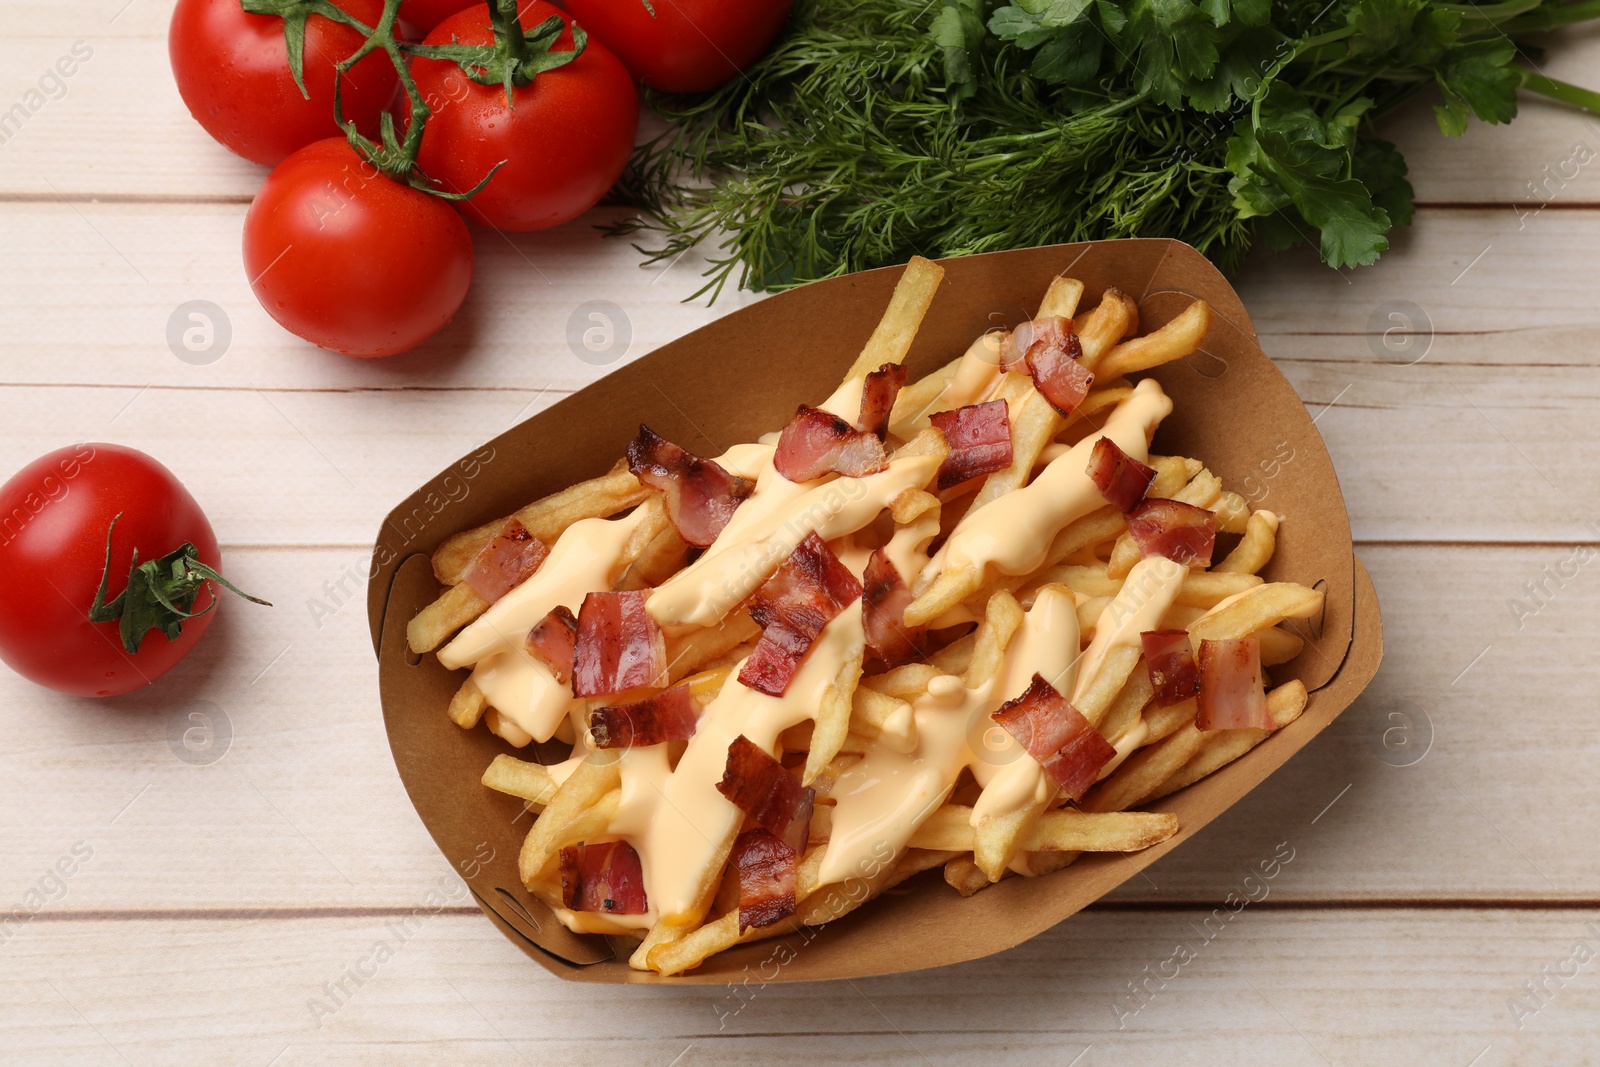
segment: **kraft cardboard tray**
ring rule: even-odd
[[[784,959],[775,981],[797,981],[869,976],[955,963],[1004,950],[1062,921],[1187,840],[1290,758],[1350,704],[1375,674],[1383,652],[1379,609],[1371,583],[1353,552],[1348,517],[1329,455],[1300,398],[1264,354],[1237,294],[1203,256],[1177,241],[1129,240],[1037,248],[946,260],[944,281],[906,362],[914,379],[962,353],[977,334],[1029,319],[1053,277],[1066,272],[1086,282],[1085,307],[1112,285],[1139,300],[1142,332],[1161,326],[1197,296],[1210,302],[1215,321],[1199,353],[1152,372],[1175,401],[1175,411],[1157,432],[1156,450],[1201,458],[1232,488],[1250,492],[1285,519],[1267,578],[1316,586],[1327,594],[1322,618],[1310,620],[1307,649],[1296,660],[1271,672],[1276,683],[1298,676],[1312,693],[1300,718],[1221,771],[1151,807],[1178,813],[1182,832],[1158,846],[1133,855],[1090,855],[1046,878],[1009,878],[968,899],[957,895],[934,870],[906,884],[909,892],[873,903],[817,932],[737,946],[688,974],[667,979],[627,968],[631,942],[570,933],[518,882],[516,856],[530,823],[518,800],[481,787],[479,775],[505,744],[484,729],[460,730],[444,714],[462,676],[405,649],[405,623],[440,592],[428,556],[447,535],[505,515],[532,500],[610,468],[642,422],[691,450],[710,455],[784,425],[799,403],[825,398],[862,348],[888,301],[902,268],[870,271],[809,285],[743,308],[638,360],[515,427],[431,479],[389,514],[378,535],[368,601],[387,733],[401,778],[422,820],[489,918],[530,957],[564,979],[601,982],[722,982],[765,960]],[[547,745],[536,758],[559,760],[565,746]]]

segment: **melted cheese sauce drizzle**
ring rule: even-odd
[[[675,768],[669,768],[664,745],[630,750],[623,756],[621,804],[609,827],[610,835],[628,841],[641,855],[650,915],[609,917],[628,928],[646,929],[657,917],[673,921],[701,916],[708,904],[705,872],[720,865],[745,815],[716,789],[725,769],[729,746],[741,734],[770,754],[777,754],[778,736],[786,729],[814,717],[844,665],[861,654],[864,643],[859,599],[825,627],[783,696],[775,698],[739,684],[736,665],[719,694],[704,708],[696,728]]]
[[[1017,765],[1030,764],[1038,773],[1039,765],[989,715],[1007,700],[1020,695],[1036,672],[1068,689],[1076,677],[1079,641],[1075,599],[1063,586],[1042,588],[1008,647],[1001,667],[990,681],[969,690],[955,675],[934,678],[926,695],[914,702],[915,744],[909,753],[884,745],[874,745],[864,757],[841,775],[832,793],[835,799],[831,833],[819,878],[824,885],[860,874],[887,845],[897,853],[903,850],[916,828],[946,800],[962,770],[968,766],[984,790],[979,802],[988,811],[1015,808],[1019,790],[1030,800],[1037,792]]]
[[[828,542],[866,527],[903,491],[922,487],[932,479],[943,459],[937,455],[910,455],[893,458],[885,470],[860,478],[844,478],[796,486],[770,468],[762,473],[755,493],[735,513],[735,520],[751,512],[736,532],[732,521],[705,555],[649,594],[646,607],[663,627],[713,626],[758,588],[813,530]]]
[[[1148,459],[1149,442],[1159,424],[1172,411],[1172,403],[1155,380],[1145,378],[1113,412],[1101,432],[1085,438],[1045,467],[1028,485],[1000,497],[962,519],[930,565],[929,577],[954,567],[993,565],[1004,574],[1025,574],[1040,567],[1055,535],[1070,523],[1104,506],[1104,499],[1086,471],[1095,441],[1102,436],[1108,437],[1130,456],[1142,462]]]
[[[529,579],[507,593],[438,652],[439,662],[450,670],[473,665],[472,680],[498,714],[501,736],[519,748],[533,740],[548,740],[564,720],[573,696],[568,685],[558,682],[547,666],[525,651],[526,634],[554,608],[563,605],[576,614],[588,592],[610,588],[623,550],[643,516],[639,509],[620,519],[585,519],[571,525],[556,541],[542,565]]]

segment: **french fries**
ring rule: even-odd
[[[641,938],[629,963],[665,975],[681,974],[731,946],[836,920],[918,872],[942,866],[946,882],[965,897],[1008,876],[1044,877],[1086,852],[1134,852],[1179,833],[1177,814],[1128,810],[1179,791],[1237,759],[1300,716],[1310,697],[1292,678],[1265,693],[1273,729],[1197,729],[1195,698],[1162,706],[1139,637],[1140,630],[1185,630],[1193,641],[1255,637],[1265,668],[1295,660],[1305,645],[1289,624],[1320,614],[1320,590],[1260,577],[1277,547],[1278,516],[1259,510],[1196,457],[1152,454],[1150,495],[1204,507],[1238,544],[1215,566],[1145,562],[1122,512],[1097,495],[1039,535],[1043,560],[1021,575],[982,565],[929,566],[941,530],[1027,486],[1074,447],[1091,441],[1136,393],[1125,377],[1194,353],[1212,324],[1209,306],[1198,300],[1159,329],[1140,335],[1138,303],[1111,288],[1085,311],[1083,282],[1063,275],[1049,286],[1037,314],[1071,320],[1095,387],[1065,418],[1043,397],[1023,360],[1000,367],[1004,331],[978,338],[964,355],[902,388],[888,409],[885,453],[895,460],[920,457],[919,474],[873,496],[871,476],[786,483],[772,467],[759,481],[770,509],[801,497],[818,505],[746,542],[730,533],[694,550],[668,518],[665,495],[640,483],[623,465],[444,542],[432,559],[444,591],[412,619],[406,635],[413,650],[433,650],[492,607],[463,578],[511,517],[552,548],[582,519],[614,518],[615,555],[594,563],[592,588],[563,589],[574,611],[588,593],[628,593],[660,624],[658,674],[649,685],[579,699],[528,633],[499,634],[504,608],[470,631],[489,650],[450,700],[448,716],[465,730],[483,723],[511,742],[572,738],[573,756],[558,768],[499,754],[482,773],[481,786],[518,798],[536,817],[517,858],[522,883],[573,929]],[[867,589],[815,623],[811,636],[773,631],[774,604],[752,598],[812,530],[856,579],[880,553],[903,585]],[[915,258],[827,410],[851,423],[869,373],[904,360],[944,276],[937,264]],[[997,398],[1006,400],[1013,464],[937,493],[932,476],[953,449],[928,416]],[[1033,675],[1058,690],[1079,729],[1099,732],[1089,772],[1070,786],[1050,768],[1065,749],[1036,756],[1016,711]],[[654,899],[633,910],[613,910],[614,867],[604,903],[568,911],[594,846],[634,854]],[[687,687],[695,728],[612,750],[616,715],[662,716],[673,686]],[[908,663],[873,649],[866,615],[886,589],[903,600],[902,628],[929,627]],[[714,572],[724,588],[715,618],[656,601],[684,573]],[[747,844],[758,828],[788,857],[792,895],[776,877],[746,881]],[[772,770],[761,807],[735,801],[745,784],[732,753],[753,750]],[[755,661],[792,663],[779,688],[745,672]],[[774,797],[804,795],[786,822],[774,822]],[[780,892],[776,918],[759,907],[774,885]],[[889,817],[863,800],[886,788]],[[978,749],[1006,752],[1004,764],[984,766]],[[835,501],[818,491],[849,486]]]

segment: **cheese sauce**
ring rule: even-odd
[[[1101,432],[1087,437],[1046,466],[1028,485],[1001,496],[963,518],[930,565],[925,580],[951,568],[992,565],[1004,574],[1021,575],[1039,568],[1054,537],[1069,524],[1106,504],[1086,469],[1096,440],[1102,436],[1110,438],[1126,454],[1142,463],[1148,459],[1149,442],[1160,423],[1172,410],[1172,403],[1154,379],[1145,379],[1114,409]]]
[[[1017,809],[1039,795],[1040,766],[990,716],[1002,703],[1023,693],[1036,672],[1068,688],[1075,677],[1079,646],[1075,599],[1063,586],[1042,588],[1007,648],[1002,666],[990,680],[969,690],[955,675],[934,678],[926,695],[914,702],[915,742],[910,752],[879,744],[840,776],[832,794],[835,799],[831,833],[818,881],[823,884],[845,880],[870,866],[886,844],[896,853],[903,849],[918,826],[947,799],[962,770],[970,766],[983,789],[973,818]]]

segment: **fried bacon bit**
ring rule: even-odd
[[[1048,776],[1073,800],[1079,799],[1095,782],[1100,769],[1115,756],[1116,750],[1076,708],[1040,675],[1036,674],[1022,695],[1002,705],[992,717],[1040,763]]]
[[[646,593],[642,591],[588,593],[580,609],[573,661],[572,682],[574,696],[602,696],[644,686],[657,685],[665,670],[665,642],[659,626],[646,610]]]
[[[874,434],[880,441],[886,438],[891,412],[899,391],[906,381],[907,373],[903,365],[895,363],[885,363],[879,369],[868,374],[864,380],[860,414],[856,426],[858,430]]]
[[[1260,661],[1260,640],[1253,636],[1241,639],[1201,640],[1198,657],[1198,676],[1199,688],[1195,726],[1201,730],[1252,728],[1271,730],[1274,726],[1268,710]]]
[[[741,833],[734,842],[731,857],[739,876],[739,931],[742,935],[748,928],[769,926],[793,914],[796,908],[797,872],[797,855],[791,848],[763,829],[756,828]]]
[[[519,520],[511,518],[497,534],[474,558],[464,574],[464,582],[484,600],[492,604],[533,575],[548,554],[548,547],[528,530]]]
[[[1185,630],[1143,631],[1141,638],[1147,671],[1153,688],[1153,703],[1162,707],[1174,705],[1195,696],[1199,689],[1198,671],[1189,636]]]
[[[697,456],[664,439],[642,424],[639,434],[627,447],[629,470],[642,482],[663,492],[668,517],[684,541],[693,546],[708,547],[713,543],[739,506],[754,490],[754,482],[730,473],[714,461]]]
[[[605,707],[594,710],[590,717],[590,733],[594,747],[601,749],[623,749],[689,739],[695,731],[697,723],[697,707],[687,683],[681,683],[656,695],[635,703]]]
[[[937,486],[941,491],[973,478],[1009,468],[1013,461],[1013,446],[1008,410],[1005,400],[996,400],[930,415],[930,422],[946,436],[951,450],[938,471]]]
[[[1044,336],[1037,336],[1026,352],[1025,366],[1037,389],[1060,415],[1068,417],[1084,399],[1095,377],[1081,362],[1082,354],[1081,344],[1071,328],[1070,320],[1064,320],[1066,324],[1064,338],[1053,331]]]
[[[750,614],[765,632],[738,675],[739,683],[772,696],[782,697],[822,628],[862,594],[862,586],[813,530],[751,598]]]
[[[805,849],[815,797],[814,790],[805,786],[785,769],[779,761],[741,734],[730,744],[723,777],[716,787],[721,794],[748,815],[752,825],[765,831],[797,855]]]
[[[1130,457],[1110,437],[1102,436],[1095,442],[1088,467],[1087,472],[1105,499],[1125,514],[1130,512],[1142,502],[1155,476],[1154,469]]]
[[[1057,316],[1049,316],[1022,323],[1009,333],[1000,347],[999,355],[1001,370],[1014,369],[1016,365],[1024,361],[1030,349],[1037,343],[1070,351],[1077,343],[1071,319]]]
[[[631,845],[622,841],[585,843],[560,849],[559,862],[563,904],[570,910],[625,915],[644,914],[649,910],[639,855]]]
[[[926,626],[908,627],[904,624],[904,611],[914,597],[895,564],[880,547],[871,554],[863,574],[863,623],[867,645],[883,663],[892,668],[920,658],[926,634]]]
[[[571,610],[564,606],[556,606],[529,633],[526,640],[527,651],[549,667],[558,682],[565,684],[571,679],[578,622]]]
[[[1160,555],[1182,564],[1210,565],[1215,539],[1215,521],[1212,513],[1204,509],[1178,501],[1160,498],[1147,498],[1127,515],[1129,531],[1145,557]]]
[[[774,458],[774,466],[786,478],[796,483],[809,481],[834,472],[850,477],[859,477],[878,472],[887,467],[887,458],[882,441],[874,433],[857,429],[844,419],[824,410],[802,405],[796,415],[782,431]]]

